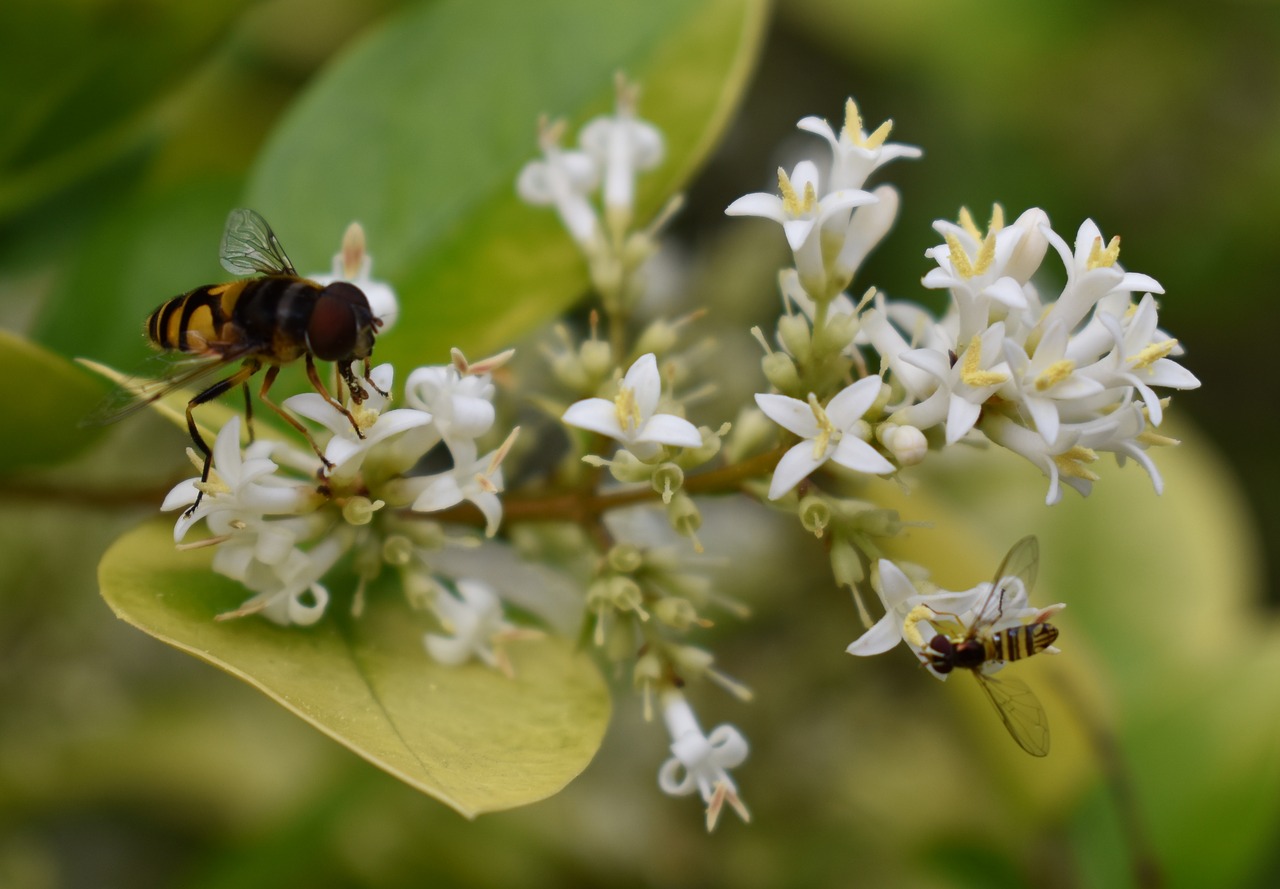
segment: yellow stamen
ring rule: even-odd
[[[973,277],[976,273],[958,238],[952,234],[945,234],[945,240],[949,248],[951,263],[956,273],[961,277],[967,279]]]
[[[976,225],[970,212],[967,207],[962,207],[959,212],[958,223],[975,241],[981,241],[984,236],[980,229]]]
[[[985,236],[976,225],[969,210],[963,206],[959,212],[958,223],[962,229],[980,244],[977,256],[971,259],[964,250],[958,239],[954,235],[948,234],[945,239],[950,251],[950,258],[957,273],[964,278],[971,278],[985,273],[994,262],[996,235],[1004,226],[1003,210],[1001,204],[994,204],[990,225]]]
[[[1168,356],[1178,343],[1177,339],[1169,339],[1159,343],[1152,343],[1127,360],[1136,370],[1148,367],[1157,361]]]
[[[615,400],[615,407],[616,415],[620,425],[624,430],[633,432],[637,430],[641,422],[641,413],[636,399],[634,390],[626,386],[621,386]]]
[[[1062,359],[1050,365],[1035,379],[1035,389],[1042,392],[1070,376],[1076,366],[1074,361],[1067,359]]]
[[[1093,463],[1098,459],[1096,452],[1089,448],[1077,445],[1067,451],[1052,458],[1057,466],[1061,475],[1066,478],[1077,478],[1096,482],[1100,477],[1086,468],[1084,464]]]
[[[792,183],[784,169],[779,168],[778,173],[779,190],[783,200],[784,210],[789,216],[799,217],[812,211],[817,203],[816,191],[813,182],[806,183],[803,199],[798,196]]]
[[[1095,239],[1086,263],[1087,270],[1105,267],[1112,267],[1117,262],[1120,250],[1120,236],[1113,236],[1107,247],[1103,249],[1101,236]]]
[[[1175,446],[1180,444],[1180,440],[1176,439],[1155,432],[1148,428],[1135,437],[1135,442],[1149,446]]]
[[[981,335],[975,334],[964,354],[964,362],[961,374],[961,381],[970,386],[976,388],[999,385],[1008,380],[1008,375],[1001,373],[981,369]]]
[[[809,405],[820,430],[814,441],[813,460],[822,460],[830,444],[832,436],[836,431],[822,407],[814,394],[810,392],[809,399]]]
[[[854,100],[850,98],[846,103],[846,112],[845,121],[840,134],[841,141],[857,146],[873,150],[879,149],[889,137],[893,124],[892,120],[887,120],[883,123],[869,136],[863,136],[863,122]]]

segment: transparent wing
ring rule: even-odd
[[[233,274],[244,276],[257,274],[297,276],[297,272],[285,253],[278,239],[263,217],[255,211],[245,208],[237,208],[229,214],[220,249],[221,266]]]
[[[106,425],[123,419],[179,390],[198,389],[201,382],[252,353],[252,348],[227,349],[220,354],[194,357],[188,356],[175,357],[170,354],[154,356],[140,375],[128,376],[92,362],[81,361],[93,370],[106,376],[119,386],[93,413],[81,421],[80,426]]]
[[[995,623],[1003,613],[1005,597],[1011,580],[1015,578],[1020,579],[1028,596],[1031,592],[1038,572],[1039,558],[1038,540],[1033,534],[1016,541],[1003,559],[994,576],[990,591],[979,612],[972,629],[982,626],[988,626]]]
[[[1005,727],[1016,742],[1029,754],[1040,757],[1047,755],[1049,750],[1050,736],[1047,718],[1042,705],[1029,687],[1018,678],[990,676],[975,670],[973,674],[987,697],[998,712]]]

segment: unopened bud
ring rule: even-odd
[[[838,585],[846,586],[852,589],[859,583],[863,581],[865,574],[864,566],[855,547],[846,538],[837,538],[832,544],[829,555],[832,568],[833,576]]]
[[[687,599],[679,597],[664,597],[653,608],[655,614],[659,621],[681,632],[686,631],[693,625],[699,621],[696,609],[692,603]]]
[[[794,362],[790,356],[783,352],[772,352],[765,355],[762,359],[762,368],[765,376],[772,385],[782,393],[796,393],[800,387],[799,376]]]
[[[784,315],[779,318],[777,328],[779,341],[787,352],[801,362],[807,361],[810,355],[811,347],[811,332],[808,320],[802,315]]]
[[[915,465],[923,461],[928,452],[928,442],[922,431],[913,426],[900,426],[893,424],[885,424],[877,428],[876,437],[896,461],[903,466]]]
[[[612,346],[605,340],[588,339],[581,344],[579,350],[579,357],[583,371],[592,379],[597,380],[603,379],[612,371],[614,362]]]

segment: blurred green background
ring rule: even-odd
[[[1163,282],[1162,326],[1180,339],[1204,388],[1175,398],[1177,452],[1156,454],[1168,491],[1157,499],[1139,470],[1106,468],[1094,496],[1045,509],[1039,474],[998,453],[938,470],[934,496],[903,501],[903,513],[940,526],[913,534],[908,553],[957,589],[983,580],[1011,541],[1032,530],[1042,535],[1044,601],[1067,601],[1061,659],[1023,667],[1050,710],[1056,750],[1045,762],[1024,760],[968,690],[926,682],[903,652],[854,663],[842,649],[860,631],[846,594],[835,590],[813,542],[757,511],[708,510],[707,548],[741,557],[722,582],[756,610],[745,626],[726,619],[709,635],[722,667],[757,690],[750,707],[699,689],[695,704],[706,728],[731,720],[753,741],[752,758],[735,774],[754,819],[705,836],[698,804],[656,792],[665,733],[641,721],[623,680],[606,745],[585,774],[551,802],[470,822],[377,771],[240,684],[118,623],[96,595],[95,564],[108,542],[152,513],[167,485],[184,474],[182,433],[148,417],[99,434],[72,463],[5,469],[0,486],[0,887],[493,886],[1130,886],[1133,842],[1085,734],[1099,724],[1116,740],[1141,839],[1171,886],[1271,886],[1279,877],[1280,655],[1272,542],[1280,529],[1280,480],[1264,357],[1280,311],[1270,287],[1280,200],[1280,8],[1268,2],[1204,4],[789,0],[774,10],[752,79],[724,137],[688,185],[688,205],[671,232],[687,296],[712,304],[726,394],[699,419],[719,422],[761,384],[745,324],[768,325],[778,306],[772,275],[786,259],[777,231],[721,215],[733,197],[774,186],[774,169],[820,147],[793,126],[807,113],[837,121],[852,94],[872,126],[892,116],[895,139],[924,147],[926,157],[882,172],[904,195],[900,222],[858,281],[939,306],[920,286],[933,219],[1041,206],[1068,241],[1086,216],[1123,239],[1122,264]],[[534,330],[538,318],[478,314],[451,270],[464,244],[497,238],[473,205],[467,230],[451,231],[469,181],[451,168],[521,135],[532,157],[536,114],[599,111],[608,83],[584,83],[569,109],[536,106],[537,82],[577,83],[576,64],[643,75],[649,57],[608,58],[609,36],[592,41],[566,27],[525,35],[536,49],[516,59],[485,46],[502,4],[474,3],[475,27],[453,29],[403,61],[404,78],[431,78],[435,61],[499,87],[511,103],[433,118],[402,109],[433,141],[431,156],[390,158],[412,193],[445,197],[408,205],[360,189],[370,158],[319,160],[371,126],[355,101],[348,116],[324,118],[315,96],[361,44],[437,5],[383,2],[193,4],[11,0],[0,7],[0,325],[66,356],[86,355],[130,368],[145,355],[138,322],[166,297],[220,277],[215,250],[226,210],[251,198],[273,221],[301,270],[323,270],[350,216],[368,216],[374,265],[422,303],[417,329],[385,347],[435,363],[453,342],[476,352]],[[11,348],[4,363],[17,422],[4,424],[10,461],[40,424],[87,413],[101,393],[86,382],[76,405],[41,398],[41,381],[58,372]],[[496,273],[523,295],[582,283],[568,252]],[[333,177],[301,188],[280,184],[302,120],[315,145],[295,162]],[[640,106],[660,126],[672,85],[657,84]],[[444,244],[421,263],[414,244]],[[510,195],[485,181],[495,208]],[[426,84],[468,96],[468,84]]]

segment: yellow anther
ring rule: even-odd
[[[636,399],[634,390],[626,386],[621,386],[618,394],[615,398],[615,405],[616,415],[620,425],[624,430],[635,431],[639,428],[641,421],[641,413]]]
[[[1104,250],[1101,237],[1095,238],[1086,263],[1087,270],[1105,267],[1112,267],[1117,262],[1120,250],[1120,236],[1114,236]]]
[[[995,236],[1003,227],[1003,210],[999,204],[994,204],[991,222],[985,235],[976,225],[969,210],[963,206],[959,212],[958,223],[962,229],[980,244],[977,256],[970,259],[957,237],[948,233],[945,237],[954,269],[962,278],[971,278],[985,273],[993,263],[995,255]]]
[[[975,334],[964,354],[964,361],[961,373],[961,381],[970,386],[976,388],[999,385],[1008,380],[1008,375],[1001,373],[981,369],[981,335]]]
[[[1061,454],[1052,456],[1054,461],[1063,477],[1084,479],[1090,481],[1097,481],[1100,477],[1086,468],[1085,464],[1092,463],[1098,459],[1096,452],[1089,448],[1077,445]]]
[[[830,420],[814,394],[810,392],[808,402],[820,432],[814,439],[813,459],[822,460],[836,431]]]
[[[845,121],[840,135],[843,142],[872,150],[881,148],[890,134],[893,124],[892,120],[887,120],[868,136],[863,137],[863,122],[855,102],[849,98],[846,103],[846,112]]]
[[[798,196],[792,183],[784,169],[779,168],[778,172],[779,190],[783,200],[784,210],[789,216],[799,217],[812,211],[817,203],[816,190],[812,182],[806,183],[803,199]]]
[[[1130,357],[1128,361],[1136,370],[1148,367],[1157,361],[1168,356],[1178,343],[1177,339],[1169,339],[1159,343],[1152,343],[1136,354]]]
[[[344,277],[349,280],[355,279],[361,271],[365,257],[366,241],[364,230],[358,222],[352,222],[348,227],[343,237],[341,253]]]
[[[921,649],[925,648],[925,640],[918,626],[921,621],[931,621],[935,616],[934,612],[927,605],[917,604],[904,620],[902,630],[903,639],[913,648]]]
[[[1062,359],[1050,365],[1035,379],[1035,389],[1042,392],[1070,376],[1076,366],[1074,361],[1067,359]]]
[[[1148,446],[1175,446],[1180,444],[1180,440],[1160,434],[1150,429],[1146,429],[1135,437],[1135,441],[1140,444]]]
[[[975,241],[981,241],[984,236],[980,229],[976,225],[970,212],[967,207],[962,207],[959,212],[958,223],[966,232],[972,236]]]
[[[365,404],[357,404],[350,408],[352,416],[355,421],[357,426],[363,431],[375,424],[379,416],[379,411],[366,406]]]
[[[968,256],[958,238],[952,234],[945,234],[945,240],[949,248],[951,262],[955,271],[960,277],[968,279],[974,276],[975,272]]]

